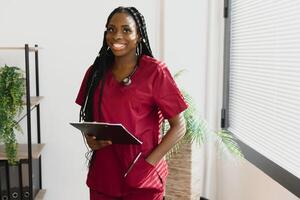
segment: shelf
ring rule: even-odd
[[[0,47],[0,50],[25,50],[25,47]],[[29,51],[32,52],[37,51],[43,48],[39,47],[29,47]]]
[[[46,192],[46,190],[42,189],[43,190],[39,190],[34,199],[35,200],[43,200]]]
[[[41,100],[45,97],[41,96],[31,96],[30,98],[30,102],[31,106],[38,106],[36,105],[40,104]],[[22,99],[24,105],[26,105],[26,100],[25,95]]]
[[[28,159],[28,145],[26,144],[19,144],[18,147],[17,160],[26,159]],[[43,149],[45,145],[46,144],[32,144],[32,158],[34,159],[38,159],[40,156]],[[5,147],[4,145],[0,145],[0,160],[7,160],[7,159],[5,152]]]
[[[45,97],[39,96],[30,96],[30,88],[32,87],[30,82],[31,78],[35,78],[35,81],[33,81],[36,91],[33,95],[39,94],[39,70],[38,51],[43,49],[36,44],[33,46],[26,44],[23,46],[0,46],[0,51],[8,54],[15,51],[24,52],[25,54],[25,70],[26,74],[23,81],[24,81],[26,87],[26,91],[28,96],[24,95],[22,99],[22,103],[23,109],[22,113],[15,118],[14,121],[19,124],[21,120],[27,118],[26,123],[19,125],[26,126],[27,130],[27,136],[28,144],[25,140],[22,144],[18,144],[18,148],[17,153],[16,160],[20,162],[19,167],[23,162],[27,164],[28,173],[26,170],[24,175],[22,170],[19,171],[19,175],[10,176],[10,174],[6,174],[6,170],[0,174],[1,182],[4,181],[1,179],[5,178],[8,183],[18,183],[22,184],[23,179],[27,181],[30,185],[27,184],[28,187],[33,189],[34,195],[34,200],[43,200],[46,192],[47,191],[40,188],[34,188],[36,182],[40,182],[39,186],[43,185],[42,184],[41,163],[41,154],[45,144],[36,144],[38,142],[34,140],[35,144],[32,143],[32,120],[35,120],[36,129],[33,131],[36,132],[36,137],[40,140],[41,133],[40,118],[40,111],[39,107],[41,100]],[[0,143],[0,161],[1,161],[8,165],[7,158],[5,151],[5,145]],[[32,58],[34,56],[34,68],[35,69],[30,68],[30,61]],[[36,109],[36,117],[32,117],[32,113],[30,112]],[[28,151],[29,147],[31,151],[31,155],[28,155]],[[10,184],[6,187],[16,187]],[[31,74],[34,69],[36,73]],[[35,54],[30,56],[31,53]],[[27,158],[30,156],[31,159]],[[0,195],[1,197],[1,190]]]
[[[45,97],[41,96],[32,96],[31,98],[30,96],[31,107],[31,111],[38,105],[40,104],[40,101]],[[18,123],[24,119],[27,115],[27,113],[22,114],[21,117],[17,120],[17,124]],[[26,105],[26,100],[24,96],[23,99],[23,104]]]

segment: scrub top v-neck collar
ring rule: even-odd
[[[137,66],[137,68],[130,78],[132,82],[131,83],[130,85],[126,85],[122,84],[122,82],[117,80],[113,74],[112,69],[113,68],[109,68],[109,69],[107,73],[107,79],[106,77],[107,85],[110,87],[112,87],[121,89],[128,88],[133,85],[135,80],[135,76],[139,73],[139,66]]]

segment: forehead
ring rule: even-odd
[[[111,18],[108,23],[108,25],[115,25],[115,26],[119,25],[123,26],[125,25],[132,26],[136,26],[136,25],[135,21],[133,17],[127,13],[121,12],[123,13],[115,13]]]

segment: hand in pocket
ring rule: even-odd
[[[162,182],[154,166],[147,162],[144,158],[140,157],[133,165],[132,168],[130,168],[125,177],[125,181],[128,185],[129,186],[133,188],[149,188],[158,189],[159,191],[163,189],[162,184]]]

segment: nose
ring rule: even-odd
[[[119,31],[115,32],[115,34],[113,35],[113,39],[116,40],[122,39],[123,37],[123,35],[121,31]]]

